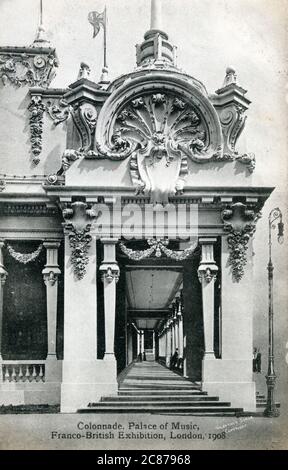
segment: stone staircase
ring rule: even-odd
[[[264,411],[266,407],[267,401],[267,399],[265,395],[258,392],[256,392],[256,407],[257,411]],[[280,408],[280,402],[276,402],[275,404],[277,408]]]
[[[127,373],[121,381],[117,395],[103,396],[99,402],[88,404],[87,408],[79,409],[78,413],[151,413],[172,415],[223,416],[234,416],[244,411],[240,408],[232,408],[230,402],[221,402],[217,396],[209,396],[206,392],[201,390],[200,386],[186,379],[156,362],[152,361],[135,363],[127,369]]]

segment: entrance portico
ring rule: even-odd
[[[31,148],[27,149],[27,137],[18,127],[19,148],[13,150],[3,141],[3,154],[9,154],[9,163],[22,174],[11,176],[8,168],[0,182],[0,376],[0,404],[60,404],[61,412],[73,412],[99,400],[102,396],[117,393],[119,376],[137,360],[168,368],[172,366],[185,384],[197,383],[204,391],[247,411],[255,411],[255,386],[252,376],[253,307],[252,303],[253,237],[260,211],[273,189],[253,185],[254,154],[237,150],[237,143],[245,124],[245,115],[250,103],[232,68],[227,68],[223,86],[210,94],[203,84],[177,67],[175,49],[161,28],[161,4],[156,0],[152,2],[151,28],[137,47],[137,68],[111,82],[103,80],[97,83],[91,80],[87,67],[82,62],[78,79],[62,90],[49,88],[56,50],[37,46],[26,48],[27,62],[17,48],[1,51],[7,84],[1,88],[5,102],[14,104],[11,110],[0,110],[11,129],[15,121],[9,121],[29,101],[27,109],[17,122],[28,118]],[[19,63],[28,68],[21,80],[17,76]],[[40,174],[31,169],[30,152]],[[32,86],[29,80],[31,76],[38,80]]]

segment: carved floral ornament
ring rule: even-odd
[[[89,262],[88,252],[92,238],[90,234],[90,226],[88,225],[80,231],[71,226],[71,231],[69,235],[69,239],[70,245],[72,249],[71,258],[71,263],[74,269],[74,273],[77,279],[79,280],[83,279],[86,273],[87,266]]]
[[[30,105],[29,103],[28,109],[30,112],[30,116],[29,120],[30,126],[30,134],[31,150],[33,157],[33,162],[36,166],[40,161],[39,156],[42,150],[42,145],[43,123],[43,116],[45,109],[45,107],[42,101],[42,95],[32,95]]]
[[[222,219],[224,222],[224,229],[227,233],[227,242],[230,252],[228,260],[228,263],[231,267],[233,279],[237,282],[241,280],[244,274],[244,269],[247,263],[247,252],[250,239],[253,235],[256,229],[256,225],[257,221],[261,216],[260,212],[256,212],[252,209],[248,209],[247,206],[239,202],[234,204],[230,207],[222,211]]]
[[[7,51],[0,52],[0,78],[5,86],[10,82],[12,84],[18,87],[24,86],[48,88],[55,75],[54,68],[59,66],[54,50],[52,49],[47,53],[37,54],[35,51],[28,53],[28,51],[24,53],[20,53],[16,51],[6,52]]]

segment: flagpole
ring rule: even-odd
[[[107,8],[105,5],[104,14],[104,68],[108,68],[107,59]]]

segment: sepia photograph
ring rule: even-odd
[[[287,450],[288,444],[288,241],[288,136],[287,0],[0,0],[0,450],[94,450],[107,452],[96,463],[132,466],[132,457],[124,457],[125,451],[142,450],[141,464],[190,464],[192,450]],[[184,452],[163,460],[161,450]],[[157,451],[154,463],[144,451]],[[123,451],[118,461],[110,451]]]

